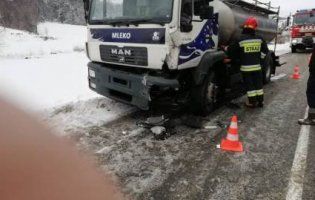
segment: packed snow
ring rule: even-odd
[[[70,127],[99,125],[116,119],[133,111],[134,108],[116,102],[103,97],[93,92],[88,87],[87,74],[87,63],[89,62],[84,51],[84,47],[86,39],[86,26],[81,26],[69,25],[54,23],[43,23],[38,25],[38,35],[22,31],[5,28],[0,28],[0,96],[3,96],[23,109],[29,111],[38,112],[44,114],[44,118],[50,122],[54,127],[58,128],[57,124],[65,129]]]

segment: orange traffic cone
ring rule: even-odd
[[[300,79],[300,76],[299,67],[297,64],[294,68],[294,73],[291,77],[291,78],[296,79]]]
[[[228,133],[226,139],[222,139],[221,144],[221,149],[226,151],[243,152],[243,145],[239,140],[238,130],[237,117],[235,114],[232,118],[230,127],[229,128]]]

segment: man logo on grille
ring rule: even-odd
[[[111,49],[111,54],[114,55],[127,56],[131,56],[132,55],[132,51],[127,49],[113,49],[115,48]]]

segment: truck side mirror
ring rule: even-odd
[[[213,16],[214,10],[212,6],[207,6],[209,5],[202,7],[200,11],[200,17],[202,20],[207,19],[211,19]]]
[[[87,22],[89,13],[90,5],[90,0],[83,0],[84,5],[84,9],[85,19]]]

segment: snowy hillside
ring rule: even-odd
[[[0,27],[0,56],[10,58],[23,58],[40,57],[45,55],[54,54],[65,53],[80,52],[84,51],[84,46],[86,39],[86,27],[84,26],[67,25],[55,23],[43,23],[38,25],[38,34],[32,34],[27,32]]]

